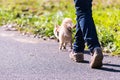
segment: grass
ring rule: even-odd
[[[66,0],[68,1],[62,0],[5,0],[0,0],[0,24],[1,26],[7,24],[17,24],[16,29],[17,27],[17,30],[24,33],[28,33],[45,36],[49,37],[54,35],[53,33],[53,29],[55,24],[61,24],[61,22],[65,17],[69,17],[73,19],[74,25],[76,22],[76,18],[74,4],[73,0]],[[104,49],[104,51],[109,52],[115,55],[119,55],[120,53],[120,35],[119,37],[120,31],[120,9],[119,4],[120,6],[120,1],[118,0],[94,0],[93,3],[93,16],[96,26],[99,38],[101,44]]]
[[[93,16],[95,23],[97,27],[97,31],[99,36],[99,41],[100,39],[101,44],[104,48],[104,51],[112,53],[113,55],[120,54],[120,35],[119,37],[120,31],[120,11],[119,11],[120,9],[119,4],[120,6],[120,1],[118,0],[117,0],[113,2],[113,0],[109,1],[111,0],[106,0],[108,1],[102,1],[102,3],[98,5],[99,4],[94,5],[93,8]]]

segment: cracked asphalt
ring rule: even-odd
[[[86,63],[77,63],[70,60],[68,51],[59,51],[58,46],[59,45],[57,41],[53,40],[48,40],[44,41],[44,40],[31,37],[24,36],[15,31],[4,31],[1,27],[0,29],[0,80],[120,80],[120,59],[119,57],[111,56],[104,55],[104,58],[103,62],[104,64],[102,69],[92,69],[89,67],[89,63],[91,56],[86,51],[85,58]]]

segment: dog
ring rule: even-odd
[[[69,43],[70,43],[70,47],[72,50],[72,28],[76,27],[72,25],[74,24],[73,23],[71,18],[65,18],[62,22],[61,26],[57,25],[54,27],[54,33],[55,37],[59,40],[59,48],[60,50],[65,49],[66,49],[66,45]]]

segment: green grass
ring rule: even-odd
[[[105,51],[110,52],[114,55],[118,54],[116,55],[120,54],[120,35],[119,37],[120,31],[120,9],[119,4],[120,6],[120,2],[119,0],[113,1],[115,0],[107,0],[111,2],[104,1],[104,3],[102,0],[102,3],[94,5],[93,8],[93,17],[96,25],[99,38],[100,41],[102,46],[103,46]]]
[[[15,23],[17,24],[16,28],[20,31],[26,33],[38,34],[41,35],[49,37],[54,35],[53,33],[53,29],[55,24],[59,24],[60,25],[62,20],[66,17],[69,17],[73,19],[74,25],[76,22],[76,18],[74,5],[73,1],[75,0],[66,0],[68,1],[62,0],[5,0],[0,0],[0,26],[11,23]],[[120,1],[118,0],[94,0],[93,3],[93,16],[96,26],[100,42],[103,47],[105,51],[110,52],[115,55],[118,54],[116,55],[120,54],[120,35],[119,37],[120,31],[120,9],[119,4],[120,6]]]

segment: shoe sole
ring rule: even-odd
[[[91,62],[90,65],[91,68],[101,68],[103,64],[102,65],[103,55],[98,54],[100,55],[97,54],[94,54]]]

